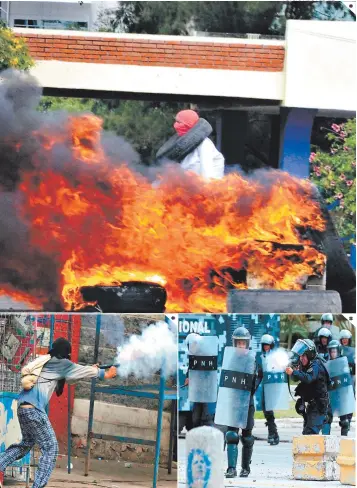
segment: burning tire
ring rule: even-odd
[[[200,118],[196,125],[183,136],[179,136],[176,134],[173,136],[161,146],[156,155],[158,161],[165,159],[180,162],[191,152],[199,146],[203,140],[211,134],[213,130],[211,125],[204,119]]]
[[[232,313],[322,313],[328,311],[332,313],[342,313],[342,306],[340,296],[336,291],[317,291],[313,290],[295,291],[269,290],[231,290],[228,295],[227,306],[227,312]]]
[[[165,307],[167,296],[165,288],[155,283],[139,282],[125,282],[118,286],[85,286],[80,289],[83,299],[88,302],[96,302],[99,308],[105,313],[161,313],[165,311]],[[86,309],[86,311],[99,311],[93,306]]]

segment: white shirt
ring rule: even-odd
[[[198,147],[185,157],[181,163],[181,167],[186,171],[191,171],[206,179],[221,179],[224,175],[224,157],[217,149],[213,143],[209,138],[206,138]]]

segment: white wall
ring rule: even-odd
[[[144,93],[180,94],[264,99],[281,100],[283,93],[283,72],[242,71],[213,69],[204,69],[146,66],[135,66],[115,64],[101,64],[74,62],[50,61],[37,61],[31,72],[43,87],[110,91]]]
[[[67,1],[57,2],[17,1],[3,2],[3,7],[6,11],[9,7],[9,25],[13,28],[15,19],[48,20],[56,20],[82,22],[88,22],[88,27],[89,31],[92,27],[97,17],[93,17],[93,12],[96,13],[91,3],[85,2],[81,6],[77,0],[69,2]]]
[[[356,22],[330,22],[291,20],[287,22],[286,41],[285,72],[285,92],[283,105],[290,107],[298,107],[356,111]]]

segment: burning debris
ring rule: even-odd
[[[112,287],[117,294],[124,282],[153,284],[165,288],[167,295],[166,310],[219,312],[226,310],[226,297],[229,289],[247,289],[247,276],[259,275],[259,281],[268,287],[280,290],[302,290],[310,276],[324,276],[326,256],[312,239],[311,232],[320,233],[325,230],[325,220],[310,183],[277,171],[259,171],[249,178],[236,174],[227,175],[222,181],[203,182],[198,176],[183,172],[178,164],[169,164],[157,170],[156,177],[161,184],[155,184],[138,169],[138,156],[125,140],[103,132],[101,119],[92,114],[71,115],[62,113],[42,114],[34,111],[41,93],[30,79],[7,71],[0,87],[0,148],[1,152],[0,201],[1,249],[0,292],[26,300],[33,308],[53,310],[77,310],[98,303],[98,298],[93,291]]]

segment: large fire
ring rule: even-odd
[[[318,204],[311,197],[310,184],[278,171],[265,172],[258,178],[246,178],[237,174],[229,174],[222,180],[205,182],[196,175],[182,172],[178,165],[171,165],[161,171],[156,184],[132,169],[125,161],[115,161],[107,153],[103,144],[101,119],[93,115],[68,117],[60,133],[44,126],[31,134],[38,145],[32,156],[32,168],[21,172],[19,213],[30,225],[30,243],[57,262],[59,273],[57,277],[65,310],[79,310],[85,305],[79,290],[82,285],[112,285],[131,280],[154,282],[165,286],[168,295],[167,310],[171,312],[222,312],[226,310],[226,297],[228,288],[248,288],[241,272],[259,276],[259,280],[269,288],[295,290],[301,289],[308,276],[324,274],[325,257],[304,235],[305,229],[324,230],[324,223]],[[26,300],[37,306],[44,297],[28,296]],[[65,147],[59,166],[57,146]],[[13,151],[21,151],[21,144],[17,142]],[[12,296],[17,292],[7,288],[6,292]]]

